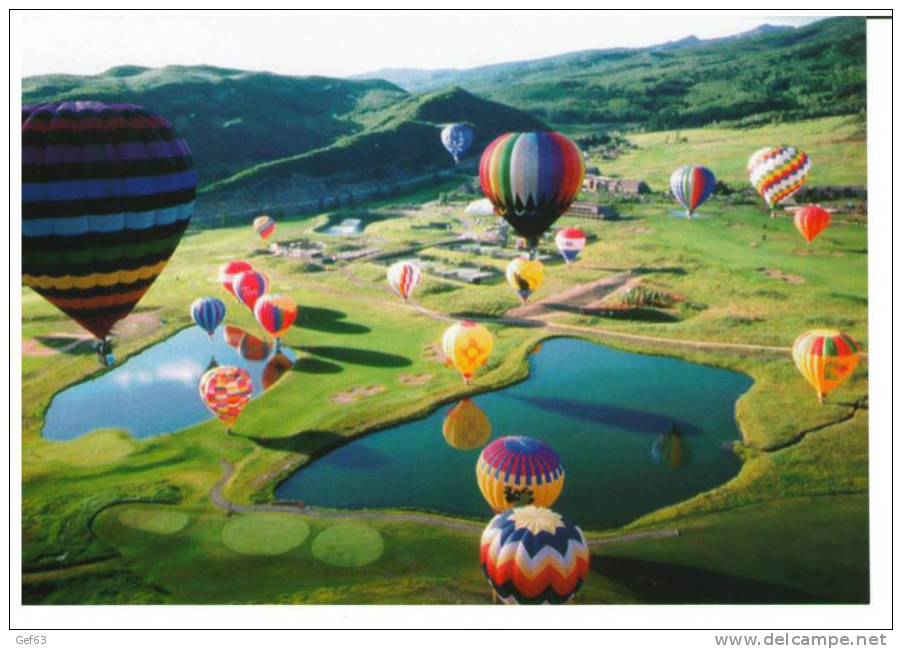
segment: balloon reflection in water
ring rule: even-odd
[[[685,439],[676,425],[674,425],[669,432],[661,435],[654,441],[651,451],[651,458],[654,463],[674,470],[678,469],[686,464],[688,459],[688,450]]]
[[[490,439],[492,434],[491,422],[485,412],[469,399],[463,399],[448,414],[443,423],[443,435],[447,443],[453,448],[460,450],[472,450],[483,447]]]
[[[290,358],[281,351],[279,351],[272,356],[267,363],[263,371],[262,380],[263,389],[267,390],[271,387],[286,373],[294,366],[294,360]]]

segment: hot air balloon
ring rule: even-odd
[[[455,163],[458,163],[463,155],[470,149],[474,139],[474,131],[469,125],[461,123],[459,124],[452,124],[445,126],[441,132],[441,140],[443,145],[449,153],[453,156]]]
[[[794,222],[796,227],[810,245],[830,224],[831,220],[830,214],[827,210],[815,205],[809,205],[796,210],[794,217]]]
[[[834,330],[814,330],[802,334],[796,340],[792,349],[793,358],[799,371],[815,389],[820,403],[826,396],[839,387],[853,374],[860,361],[860,345],[847,334]]]
[[[672,173],[670,180],[670,188],[674,197],[687,211],[687,218],[691,218],[700,205],[713,195],[716,181],[713,172],[703,166],[683,166]]]
[[[280,339],[292,326],[297,316],[298,308],[292,297],[275,294],[270,294],[259,297],[254,308],[254,315],[260,325],[276,339]]]
[[[500,438],[488,445],[482,452],[477,463],[476,472],[478,486],[489,505],[497,512],[523,505],[532,504],[543,507],[549,507],[557,500],[563,488],[565,475],[563,466],[557,453],[545,443],[529,437],[510,436]]]
[[[390,266],[387,272],[387,277],[389,284],[394,292],[400,296],[406,303],[411,296],[422,282],[422,271],[417,263],[406,261],[398,261]]]
[[[492,433],[491,423],[485,412],[470,399],[464,399],[450,410],[443,423],[443,435],[447,443],[452,447],[459,450],[473,450],[483,446],[490,440]]]
[[[232,286],[234,295],[238,298],[238,300],[252,311],[254,310],[257,300],[268,292],[269,288],[269,279],[267,275],[261,272],[252,270],[242,272],[234,277]]]
[[[751,156],[747,168],[751,183],[772,210],[780,203],[794,194],[806,183],[811,166],[811,161],[807,154],[792,147],[780,146],[760,149]]]
[[[22,262],[23,282],[98,338],[97,350],[106,364],[115,362],[107,338],[116,323],[129,315],[165,267],[179,243],[193,213],[197,178],[189,147],[167,120],[136,105],[78,101],[24,106],[22,112]]]
[[[225,316],[226,310],[225,304],[219,299],[212,297],[203,297],[197,299],[192,303],[190,311],[195,324],[208,333],[211,339],[216,329],[222,322]]]
[[[480,184],[485,195],[493,203],[496,213],[506,219],[519,235],[526,238],[530,247],[535,250],[539,238],[567,209],[580,192],[585,171],[585,162],[577,145],[564,135],[554,132],[508,133],[497,137],[483,152],[480,164]]]
[[[467,205],[464,211],[466,214],[474,216],[490,216],[494,215],[494,206],[490,200],[485,198],[472,201]]]
[[[578,229],[570,228],[559,230],[555,237],[555,244],[568,266],[577,259],[586,244],[586,236],[584,232]]]
[[[270,355],[272,348],[270,344],[262,339],[255,336],[249,332],[245,332],[241,338],[237,346],[237,350],[240,356],[245,360],[251,362],[260,362],[266,359]]]
[[[254,219],[253,224],[253,229],[262,239],[267,240],[274,234],[276,227],[275,221],[267,215],[262,215]]]
[[[462,321],[451,326],[445,331],[442,341],[442,347],[447,366],[456,368],[462,375],[465,382],[469,383],[476,371],[485,365],[493,349],[494,341],[492,334],[482,325],[471,321]]]
[[[231,366],[221,366],[209,370],[201,378],[199,387],[200,395],[206,407],[226,425],[229,434],[246,405],[250,402],[253,391],[253,385],[250,375],[243,369]]]
[[[232,325],[225,325],[223,329],[223,338],[227,345],[235,349],[238,349],[242,339],[247,333],[245,329]]]
[[[496,515],[482,533],[480,547],[480,563],[495,595],[507,604],[563,604],[572,599],[582,586],[590,567],[590,553],[581,529],[550,509],[526,505]]]
[[[294,362],[287,356],[281,352],[277,352],[267,363],[262,374],[262,385],[264,390],[268,390],[286,373],[294,366]]]
[[[228,292],[240,303],[240,301],[234,290],[233,285],[234,279],[240,274],[244,272],[253,270],[251,265],[243,261],[231,261],[220,268],[219,275],[219,281]]]
[[[544,267],[540,261],[523,258],[515,258],[509,264],[506,271],[506,277],[509,284],[513,290],[517,292],[524,304],[533,293],[540,288],[544,280]]]

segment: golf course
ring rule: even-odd
[[[602,414],[621,421],[601,439],[584,439],[562,458],[571,488],[594,499],[594,525],[563,508],[559,512],[581,526],[591,552],[591,570],[573,602],[578,604],[723,603],[868,603],[868,219],[866,197],[824,198],[833,213],[831,226],[809,245],[781,206],[774,217],[748,184],[746,163],[759,148],[788,142],[811,156],[810,189],[867,186],[865,118],[854,114],[745,126],[726,125],[627,133],[628,144],[610,159],[589,146],[587,165],[615,178],[644,180],[652,191],[635,195],[581,193],[576,201],[604,203],[619,216],[602,219],[566,213],[554,227],[581,229],[588,241],[577,261],[566,265],[548,236],[539,242],[546,280],[524,306],[504,278],[515,245],[469,246],[497,227],[500,218],[467,214],[467,205],[482,196],[473,177],[478,150],[453,173],[399,194],[312,212],[280,211],[274,236],[264,243],[247,220],[220,227],[192,223],[164,270],[134,311],[114,327],[115,367],[100,366],[89,334],[33,291],[23,287],[22,476],[23,599],[26,604],[491,604],[493,597],[480,563],[480,535],[494,513],[479,495],[474,471],[478,448],[461,460],[461,491],[445,490],[430,447],[451,454],[440,424],[450,408],[468,397],[483,405],[513,394],[493,418],[492,436],[533,435],[538,407],[560,418],[559,434],[586,433]],[[280,344],[292,353],[288,369],[251,400],[231,430],[203,410],[175,425],[179,398],[140,396],[160,382],[200,403],[196,384],[166,364],[193,347],[199,372],[208,357],[206,334],[176,342],[194,325],[189,307],[198,297],[215,296],[227,304],[224,324],[271,341],[252,313],[222,288],[219,269],[231,260],[244,260],[268,275],[272,292],[293,297],[300,310]],[[803,331],[840,330],[862,345],[862,360],[853,376],[822,403],[793,363],[792,344]],[[461,319],[477,321],[495,337],[487,365],[467,384],[440,354],[443,332]],[[706,165],[725,183],[689,220],[667,191],[672,170],[688,164]],[[396,445],[353,446],[402,431],[417,450],[404,460],[411,473],[392,490],[378,482]],[[385,274],[393,261],[416,258],[424,267],[422,284],[408,302],[391,292]],[[121,407],[144,426],[140,435],[123,425],[92,423],[76,430],[54,416],[71,394],[69,407],[105,423]],[[651,464],[648,449],[679,420],[685,442],[683,460]],[[334,258],[333,264],[314,263],[274,252],[297,241]],[[361,494],[381,495],[375,506],[344,506],[343,477],[352,475]],[[577,377],[543,402],[544,385],[552,371]],[[619,515],[605,518],[605,508],[646,487],[649,491]],[[473,284],[441,271],[448,268],[480,269],[487,278]],[[358,218],[359,234],[331,237],[329,227]],[[591,402],[582,419],[558,405],[564,398]],[[104,381],[117,388],[115,400],[94,385]],[[390,494],[410,491],[412,499],[394,502]],[[219,364],[227,352],[216,331]],[[317,491],[302,486],[322,474]],[[141,365],[142,353],[163,359]]]

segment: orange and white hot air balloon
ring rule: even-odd
[[[794,216],[794,222],[796,227],[809,244],[816,238],[830,225],[831,219],[830,213],[825,209],[819,206],[813,205],[809,205],[796,210]]]
[[[407,261],[400,261],[391,265],[387,272],[387,279],[393,291],[401,297],[406,303],[422,282],[422,271],[419,265],[413,262]]]

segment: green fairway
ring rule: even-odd
[[[743,438],[734,448],[744,463],[735,479],[682,503],[646,515],[619,530],[585,530],[591,540],[676,528],[677,537],[645,538],[593,548],[593,571],[576,601],[584,603],[737,601],[860,602],[867,600],[868,364],[864,358],[854,377],[821,405],[793,365],[788,349],[800,332],[821,327],[840,327],[868,349],[867,227],[838,212],[832,226],[809,247],[787,218],[770,219],[761,207],[711,199],[693,222],[671,216],[677,205],[660,197],[615,205],[624,218],[610,222],[564,217],[558,225],[582,228],[591,238],[578,263],[566,268],[547,240],[546,284],[531,298],[537,302],[598,281],[633,282],[652,292],[673,296],[672,306],[650,308],[657,320],[565,306],[530,323],[494,320],[520,305],[500,273],[480,286],[428,274],[413,304],[405,306],[387,287],[384,269],[397,256],[414,256],[504,270],[507,260],[450,249],[447,244],[474,225],[464,218],[465,201],[443,204],[435,199],[453,187],[443,186],[365,208],[376,215],[360,237],[335,240],[316,231],[329,219],[354,218],[363,208],[280,219],[274,241],[315,240],[331,253],[376,250],[379,254],[316,268],[266,252],[249,226],[190,231],[115,343],[119,362],[191,324],[187,306],[200,295],[216,295],[228,303],[227,323],[264,335],[248,310],[234,302],[216,280],[222,263],[244,258],[270,275],[273,290],[293,297],[300,306],[298,319],[283,341],[299,355],[293,370],[246,408],[230,436],[217,419],[168,435],[138,441],[121,430],[102,430],[69,442],[48,442],[39,434],[51,400],[61,389],[103,373],[88,345],[60,346],[59,340],[81,330],[33,292],[23,288],[23,559],[28,603],[94,601],[98,603],[491,603],[479,562],[479,532],[445,516],[426,522],[390,516],[352,520],[321,510],[314,516],[266,512],[227,514],[210,500],[227,461],[236,471],[223,485],[223,497],[240,506],[272,502],[278,481],[352,437],[424,414],[443,404],[525,378],[527,354],[544,338],[568,334],[643,353],[658,353],[744,372],[755,382],[735,407]],[[662,190],[673,166],[687,162],[707,164],[730,183],[744,183],[744,160],[761,143],[798,143],[814,157],[813,185],[865,183],[862,127],[849,117],[830,119],[748,130],[706,129],[675,134],[653,133],[632,136],[640,147],[602,165],[602,172],[643,179]],[[484,318],[496,341],[489,363],[468,386],[436,354],[448,316]],[[741,345],[775,346],[778,350],[744,349]]]

